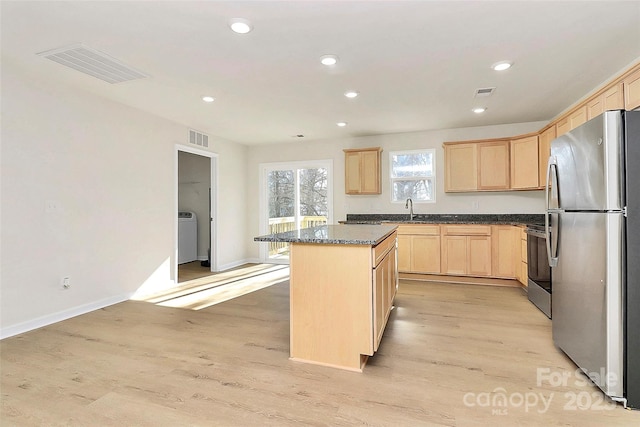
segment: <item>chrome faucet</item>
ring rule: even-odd
[[[405,209],[409,209],[410,211],[409,213],[410,217],[410,221],[413,221],[414,216],[413,207],[413,202],[411,198],[407,198],[405,206]]]

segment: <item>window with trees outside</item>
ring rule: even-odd
[[[391,202],[403,202],[410,197],[415,202],[435,202],[435,149],[424,149],[422,150],[400,151],[390,152],[390,168]]]

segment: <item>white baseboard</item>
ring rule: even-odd
[[[80,315],[125,301],[129,300],[132,294],[126,294],[107,298],[76,307],[65,310],[7,327],[0,328],[0,339],[6,338],[23,333]]]
[[[219,265],[218,267],[218,271],[223,271],[229,269],[248,263],[260,263],[261,261],[257,258],[249,258],[241,260],[240,260],[225,264]]]

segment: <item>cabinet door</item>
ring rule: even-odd
[[[604,111],[617,110],[624,109],[624,94],[623,83],[619,83],[604,92],[602,96],[603,101],[603,105]]]
[[[510,162],[509,145],[509,141],[500,141],[496,142],[487,142],[478,144],[478,189],[485,190],[492,190],[509,189]]]
[[[527,252],[528,248],[527,241],[527,236],[526,232],[524,228],[522,228],[520,237],[521,247],[520,251],[521,259],[521,279],[520,281],[525,287],[528,286],[528,259]]]
[[[572,113],[569,117],[570,126],[570,130],[574,129],[587,121],[587,106],[585,105]]]
[[[565,117],[557,122],[556,125],[556,136],[558,137],[566,133],[571,130],[570,124],[569,117]]]
[[[595,98],[589,101],[586,106],[587,110],[587,119],[589,120],[601,114],[605,111],[624,109],[623,83],[619,83],[611,87]]]
[[[412,255],[411,244],[412,236],[408,235],[398,235],[397,239],[398,249],[397,258],[398,256],[398,270],[402,272],[410,272],[413,270],[411,269]]]
[[[600,95],[587,103],[587,119],[591,119],[603,113],[604,109],[603,97]]]
[[[388,274],[388,268],[385,257],[374,270],[374,302],[375,300],[374,309],[374,326],[373,330],[374,344],[374,351],[377,351],[382,335],[384,328],[385,312],[386,291],[386,278]]]
[[[381,194],[381,169],[380,167],[381,151],[380,147],[375,148],[359,149],[345,149],[345,194]]]
[[[522,189],[537,188],[539,185],[539,163],[538,158],[539,154],[538,141],[538,135],[534,136],[517,139],[510,142],[510,153],[511,159],[510,163],[511,181],[511,188],[516,189]]]
[[[467,245],[468,249],[468,264],[467,271],[469,275],[476,276],[491,276],[492,272],[491,267],[492,267],[491,254],[491,236],[467,236],[468,241]]]
[[[396,268],[396,251],[394,247],[387,253],[383,259],[374,270],[374,299],[375,303],[374,308],[374,351],[377,351],[380,342],[389,316],[396,290],[396,279],[397,275]]]
[[[380,151],[364,151],[360,153],[361,157],[361,171],[360,175],[361,185],[361,193],[366,194],[380,194],[380,177]]]
[[[360,156],[358,152],[345,152],[345,192],[348,194],[356,194],[360,193],[360,186],[361,188],[360,179]]]
[[[624,104],[626,110],[632,110],[640,107],[640,69],[626,77],[623,82],[624,88]]]
[[[468,254],[467,247],[467,236],[442,236],[442,274],[461,275],[465,275],[467,272],[467,258]]]
[[[539,186],[543,188],[546,184],[546,171],[548,160],[551,154],[550,149],[550,145],[552,140],[556,138],[556,127],[552,126],[543,132],[539,136]]]
[[[444,146],[445,160],[445,192],[469,191],[473,191],[477,190],[477,144],[453,144]]]
[[[388,259],[389,266],[388,271],[389,273],[387,277],[388,279],[386,285],[386,307],[385,309],[386,313],[385,317],[388,319],[393,303],[397,290],[397,271],[396,267],[397,263],[397,252],[393,249],[389,254],[389,261]]]
[[[416,235],[411,238],[412,244],[412,259],[411,272],[430,274],[438,274],[441,272],[440,263],[441,247],[440,240],[440,236]]]
[[[491,256],[492,264],[492,276],[495,277],[512,279],[519,276],[521,260],[520,253],[521,248],[520,231],[518,227],[507,225],[497,225],[492,227],[491,244],[492,242],[492,252]]]

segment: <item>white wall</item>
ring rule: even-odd
[[[126,299],[140,288],[173,286],[174,273],[176,207],[175,196],[175,144],[187,142],[188,128],[128,107],[47,80],[41,76],[27,76],[4,61],[2,65],[1,230],[0,314],[1,336],[8,336]],[[245,186],[246,146],[212,139],[211,151],[219,154],[219,199],[236,205],[238,209],[219,208],[218,239],[224,243],[225,251],[220,254],[219,265],[231,265],[243,261],[246,247],[232,244],[245,238]],[[61,278],[70,277],[71,289],[62,290]]]
[[[543,191],[531,191],[476,193],[444,193],[444,152],[442,146],[442,142],[478,139],[508,137],[536,131],[545,126],[546,122],[528,123],[430,131],[307,142],[299,141],[292,143],[250,147],[248,157],[248,219],[247,228],[250,238],[260,234],[258,204],[259,197],[258,178],[259,163],[303,160],[334,159],[334,221],[344,220],[347,213],[406,213],[403,203],[391,203],[390,198],[389,169],[389,152],[393,151],[426,148],[436,148],[436,203],[415,203],[414,212],[419,214],[428,213],[544,213]],[[373,147],[382,146],[382,194],[367,196],[344,195],[344,154],[342,150],[346,148]],[[251,257],[259,257],[259,243],[250,241],[248,250]],[[479,206],[474,209],[474,202]]]

